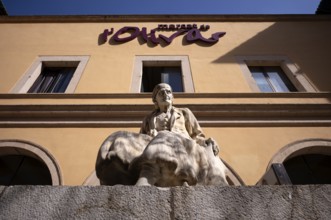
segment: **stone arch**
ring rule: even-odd
[[[85,180],[82,185],[95,186],[99,186],[100,184],[100,182],[97,176],[96,175],[96,171],[94,170]]]
[[[291,143],[287,145],[282,148],[273,156],[268,165],[266,171],[262,177],[257,183],[257,185],[269,185],[304,184],[317,184],[312,182],[326,182],[331,181],[324,178],[322,171],[324,171],[316,167],[316,161],[322,160],[322,164],[326,164],[323,161],[328,161],[327,157],[331,156],[331,139],[303,139]],[[310,162],[312,162],[314,168],[309,170],[304,167],[309,166]],[[312,170],[314,173],[318,170],[318,177],[316,180],[313,174],[312,176]],[[288,169],[287,171],[288,166],[292,167],[290,173]],[[302,169],[299,173],[294,169]],[[295,175],[300,173],[300,177]],[[293,163],[295,165],[293,168]],[[325,168],[325,165],[322,166]]]
[[[273,157],[270,161],[268,165],[267,170],[269,170],[272,164],[282,163],[287,160],[293,157],[306,154],[318,154],[331,155],[331,140],[327,139],[306,139],[302,140],[296,141],[287,145],[279,150]]]
[[[222,159],[222,161],[227,168],[226,173],[226,178],[229,184],[230,185],[239,186],[243,185],[241,186],[247,185],[244,182],[235,170],[226,162]]]
[[[36,144],[27,141],[17,140],[0,140],[0,156],[5,155],[22,155],[31,157],[36,159],[44,163],[47,167],[50,173],[52,182],[52,185],[62,185],[63,183],[61,171],[59,165],[53,156],[44,148]]]

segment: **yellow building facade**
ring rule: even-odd
[[[331,154],[331,92],[330,58],[331,18],[327,16],[300,15],[292,16],[161,16],[86,16],[52,17],[0,17],[0,63],[2,79],[0,89],[0,156],[21,155],[34,158],[47,166],[52,185],[73,185],[92,184],[95,162],[99,147],[107,136],[118,130],[138,132],[144,116],[153,110],[151,94],[142,82],[153,83],[147,76],[147,72],[162,68],[161,81],[174,77],[172,73],[180,74],[180,89],[175,94],[174,106],[190,108],[197,118],[206,136],[214,138],[220,146],[220,155],[232,171],[229,177],[234,184],[256,185],[273,164],[283,164],[292,158],[306,154],[325,155],[324,162]],[[60,93],[32,91],[43,71],[48,68],[55,72],[60,68],[74,68],[67,86]],[[321,169],[330,169],[329,163],[323,165]]]

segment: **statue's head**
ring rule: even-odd
[[[152,96],[152,100],[155,105],[155,108],[158,109],[161,104],[165,104],[172,105],[173,99],[173,95],[171,86],[165,83],[160,83],[154,87]]]

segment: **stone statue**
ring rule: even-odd
[[[165,187],[185,185],[228,185],[225,176],[226,167],[217,155],[219,150],[218,146],[212,138],[206,139],[193,113],[188,108],[177,108],[173,106],[173,95],[171,87],[168,84],[162,83],[156,86],[153,91],[152,99],[155,106],[155,110],[145,117],[139,134],[135,133],[122,131],[114,133],[107,138],[102,145],[99,151],[96,163],[96,173],[102,185],[113,185],[117,184],[132,185],[153,185],[161,187]]]

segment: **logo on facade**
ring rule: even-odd
[[[120,29],[114,33],[114,28],[106,29],[104,30],[99,39],[101,44],[103,44],[110,40],[110,42],[125,43],[133,40],[139,37],[146,43],[150,42],[155,45],[158,45],[164,42],[167,45],[171,44],[172,41],[177,37],[184,34],[184,39],[189,43],[203,42],[207,44],[214,44],[218,42],[220,38],[224,36],[227,32],[218,32],[214,33],[208,38],[204,37],[201,32],[209,30],[210,26],[208,25],[187,24],[159,24],[157,28],[152,29],[149,33],[146,27],[141,28],[132,26],[126,26]],[[174,32],[169,37],[157,32]]]

